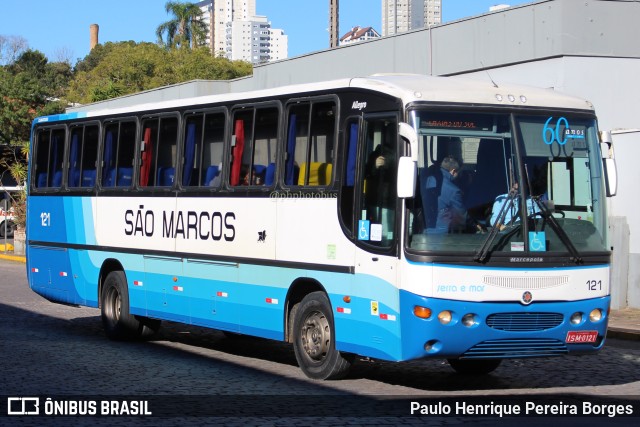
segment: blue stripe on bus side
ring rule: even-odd
[[[98,307],[98,277],[101,265],[111,257],[122,264],[127,276],[131,310],[133,314],[158,318],[280,340],[284,339],[284,313],[287,294],[290,284],[300,277],[316,280],[325,287],[333,308],[337,349],[388,360],[400,360],[400,318],[397,305],[397,292],[392,285],[370,276],[255,265],[213,263],[166,257],[146,257],[142,255],[44,247],[30,247],[29,251],[30,267],[39,271],[29,273],[33,290],[54,301]],[[375,298],[378,313],[372,313],[373,290],[387,296],[391,299]],[[352,301],[347,304],[342,300],[348,294]]]

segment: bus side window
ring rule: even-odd
[[[132,121],[124,121],[110,123],[105,126],[104,148],[102,160],[102,187],[130,187],[132,183],[133,171],[133,165],[135,150],[136,123]]]
[[[253,110],[239,110],[234,113],[234,129],[231,146],[230,186],[264,186],[268,168],[274,177],[278,130],[279,110],[274,107],[264,107]]]
[[[39,132],[37,138],[35,158],[35,188],[59,188],[62,184],[62,178],[64,159],[64,149],[66,132],[64,128],[55,128],[51,129],[44,129]]]
[[[274,177],[271,172],[270,182],[267,184],[267,171],[271,170],[275,172],[276,153],[278,133],[279,113],[278,108],[261,108],[256,111],[255,133],[255,138],[253,150],[252,169],[251,185],[272,185]]]
[[[219,187],[221,183],[222,169],[222,161],[226,121],[226,115],[222,112],[208,112],[204,113],[194,113],[186,116],[185,131],[184,135],[182,185],[186,187]]]
[[[356,168],[359,130],[360,126],[357,118],[347,120],[345,131],[345,144],[344,169],[342,186],[340,196],[340,210],[343,224],[352,233],[354,221],[353,215],[354,207],[354,191]]]
[[[323,101],[319,102],[303,103],[290,107],[288,112],[289,122],[286,143],[285,184],[303,186],[329,186],[332,181],[332,172],[335,140],[335,103],[331,101]]]
[[[176,117],[162,117],[143,121],[143,143],[141,146],[140,179],[140,186],[150,186],[169,187],[173,186],[175,175],[175,165],[178,129],[178,121]]]
[[[96,166],[98,149],[99,127],[96,125],[80,125],[72,128],[71,133],[69,157],[69,165],[67,181],[69,188],[76,188],[80,187],[87,188],[93,187],[95,183],[96,173]]]

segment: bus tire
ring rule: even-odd
[[[130,309],[127,284],[124,272],[120,271],[112,271],[107,276],[103,285],[101,297],[101,314],[103,326],[106,334],[109,339],[116,340],[130,340],[149,337],[157,331],[160,325],[159,320],[136,316],[130,314]]]
[[[465,375],[484,375],[493,372],[501,363],[503,359],[447,359],[450,365],[457,373]]]
[[[297,362],[303,372],[312,379],[339,379],[344,377],[348,372],[352,362],[352,358],[343,356],[335,347],[335,331],[331,307],[327,296],[322,292],[313,292],[304,297],[295,313],[293,321],[293,346]]]
[[[8,220],[7,222],[6,220],[6,237],[5,234],[5,222],[0,223],[0,238],[13,238],[15,225],[12,221]]]

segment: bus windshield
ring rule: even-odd
[[[414,110],[411,116],[419,136],[418,189],[410,207],[407,246],[410,252],[470,253],[476,261],[482,261],[489,255],[516,255],[512,252],[555,253],[579,258],[580,254],[606,251],[606,220],[601,165],[595,119],[561,114],[549,114],[536,116]]]

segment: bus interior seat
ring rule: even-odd
[[[331,181],[332,163],[312,162],[311,161],[309,169],[309,178],[308,185],[310,186],[329,185]],[[301,163],[298,179],[298,185],[304,185],[307,163]]]
[[[93,187],[95,183],[96,177],[96,171],[95,169],[91,169],[89,170],[85,170],[82,172],[81,187]]]
[[[422,206],[425,224],[425,228],[435,228],[438,214],[438,200],[441,191],[443,178],[442,172],[439,163],[435,165],[435,163],[426,168],[422,168],[419,173],[420,195],[422,202]],[[429,178],[434,178],[434,182],[427,188]]]
[[[270,163],[267,167],[265,173],[265,185],[268,186],[272,185],[275,179],[275,174],[276,164],[274,163]]]
[[[263,165],[255,164],[254,163],[253,168],[256,177],[260,177],[264,184],[264,180],[267,166]],[[251,183],[254,184],[256,183]]]
[[[476,170],[473,181],[466,195],[466,205],[467,209],[481,209],[484,207],[492,205],[496,197],[507,192],[508,192],[508,179],[507,160],[510,156],[507,144],[505,150],[505,145],[503,141],[498,139],[481,139],[478,146]]]
[[[202,184],[204,186],[212,185],[211,184],[212,180],[219,174],[219,167],[216,165],[211,165],[207,167],[204,180]]]
[[[69,170],[68,181],[68,186],[74,188],[80,186],[81,186],[80,177],[80,171],[75,167]]]
[[[46,187],[47,183],[47,174],[46,172],[42,172],[37,175],[37,181],[36,186],[37,188],[41,188]]]
[[[157,175],[157,186],[172,186],[174,181],[175,175],[175,168],[171,167],[159,167]]]
[[[118,175],[117,186],[130,186],[132,182],[133,169],[130,167],[120,167],[122,168],[118,168]]]
[[[56,171],[55,170],[53,177],[51,185],[51,187],[60,187],[62,182],[62,171],[60,170]]]

